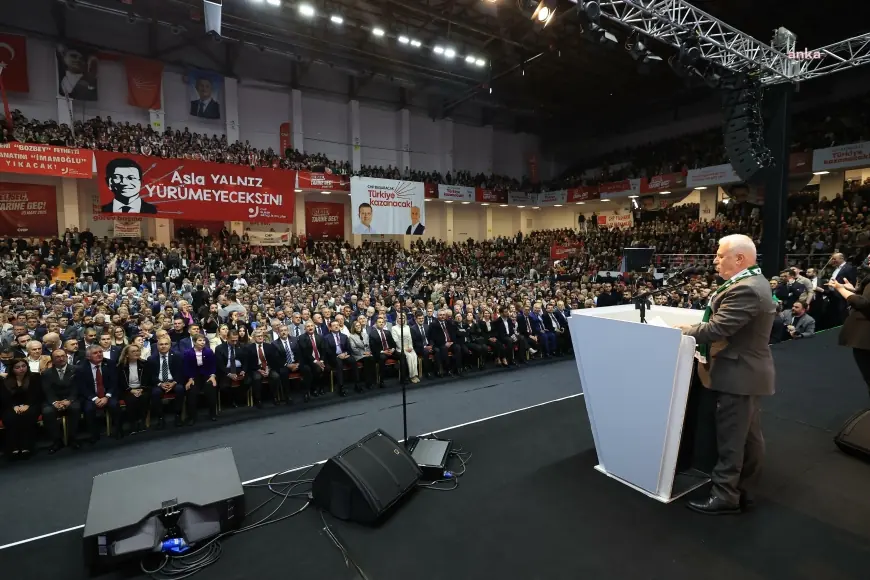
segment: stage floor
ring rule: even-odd
[[[712,518],[685,510],[682,501],[664,506],[594,471],[596,460],[582,395],[442,433],[474,454],[458,489],[447,493],[420,489],[380,527],[372,529],[327,519],[370,580],[539,579],[750,579],[865,580],[870,559],[870,466],[838,453],[831,440],[832,432],[851,413],[867,404],[867,395],[847,350],[835,348],[836,331],[812,339],[776,347],[778,394],[766,402],[763,421],[768,453],[765,476],[757,510],[741,516]],[[221,560],[198,577],[213,579],[350,579],[359,577],[345,566],[343,557],[323,532],[319,513],[312,508],[289,520],[225,539]],[[80,569],[80,534],[71,532],[0,551],[0,567],[9,578],[76,578]],[[250,508],[269,496],[261,487],[247,492]],[[290,513],[303,504],[289,500],[281,513]],[[139,577],[116,574],[104,578]]]

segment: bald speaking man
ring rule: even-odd
[[[695,338],[698,345],[698,371],[702,384],[714,392],[717,402],[715,414],[718,459],[711,475],[713,485],[709,498],[689,502],[687,507],[698,512],[712,515],[737,514],[753,505],[752,494],[760,476],[764,447],[760,418],[760,397],[774,394],[774,364],[768,344],[776,311],[769,284],[758,267],[755,244],[748,236],[732,235],[720,239],[714,264],[719,275],[724,281],[711,296],[702,323],[678,326],[684,334]]]

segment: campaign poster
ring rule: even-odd
[[[370,235],[374,234],[387,235],[397,234],[412,235],[422,235],[425,230],[425,188],[424,183],[364,177],[353,177],[351,181],[352,229],[354,234]]]

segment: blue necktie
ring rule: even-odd
[[[289,366],[289,364],[293,364],[293,357],[292,350],[290,346],[289,341],[285,340],[284,345],[286,353],[286,362]]]

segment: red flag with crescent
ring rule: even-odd
[[[6,91],[20,92],[25,93],[29,92],[26,37],[14,34],[0,33],[0,66],[3,85]]]

